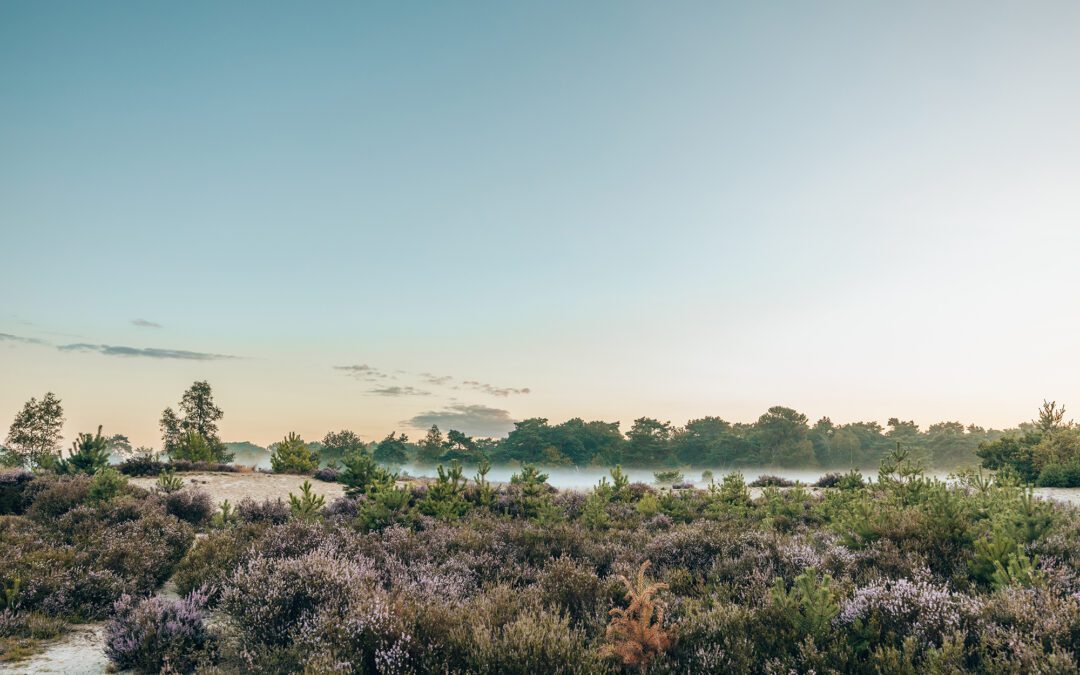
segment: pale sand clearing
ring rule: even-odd
[[[287,501],[289,493],[299,495],[304,481],[310,480],[313,493],[324,496],[328,505],[333,500],[344,495],[344,486],[339,483],[324,482],[304,476],[282,474],[252,473],[206,472],[208,473],[181,473],[176,475],[184,480],[184,489],[194,488],[208,492],[216,504],[227,499],[234,506],[247,496],[257,501],[280,498]],[[157,479],[152,477],[131,478],[131,484],[150,490],[154,488]]]
[[[47,644],[42,652],[18,663],[0,664],[0,673],[62,673],[84,675],[94,675],[107,672],[109,662],[103,650],[105,622],[97,622],[88,624],[70,625],[63,636]]]

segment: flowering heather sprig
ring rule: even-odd
[[[118,668],[132,668],[148,672],[158,672],[166,669],[182,672],[191,670],[204,649],[211,643],[212,637],[205,626],[203,612],[207,599],[206,593],[197,591],[180,600],[170,600],[156,596],[139,600],[125,593],[114,606],[115,617],[107,624],[105,653]]]
[[[10,486],[19,485],[30,481],[34,477],[33,473],[24,469],[18,468],[9,470],[0,470],[0,489]]]
[[[221,597],[221,607],[238,620],[250,638],[268,645],[287,644],[322,612],[328,611],[339,615],[346,605],[349,593],[355,588],[376,585],[380,574],[372,560],[358,557],[340,558],[330,549],[320,549],[292,558],[273,558],[259,556],[239,567],[225,585]]]
[[[893,631],[898,637],[913,636],[920,640],[939,645],[942,636],[960,629],[964,623],[977,609],[977,603],[969,597],[954,593],[946,588],[925,580],[898,579],[877,581],[856,590],[852,597],[842,603],[841,610],[835,621],[836,625],[844,627],[867,623],[871,618],[876,618],[884,632]]]

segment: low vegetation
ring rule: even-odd
[[[116,668],[145,672],[567,673],[806,672],[1076,672],[1080,664],[1080,510],[1034,497],[1029,484],[1055,466],[1068,466],[1074,427],[1049,403],[1027,437],[1009,435],[983,445],[980,452],[993,471],[962,473],[948,483],[926,475],[919,448],[896,447],[883,456],[875,481],[856,472],[824,474],[813,489],[773,476],[760,477],[753,492],[739,473],[701,476],[707,489],[689,489],[678,469],[657,470],[655,486],[631,482],[618,465],[590,491],[557,491],[542,468],[524,463],[506,485],[486,480],[492,464],[481,454],[473,474],[458,455],[437,467],[434,481],[405,481],[392,469],[408,439],[393,435],[372,449],[344,432],[319,478],[342,481],[347,495],[327,504],[308,481],[285,499],[215,504],[176,473],[186,467],[215,466],[219,458],[162,460],[133,453],[117,468],[102,464],[102,432],[81,435],[66,458],[36,451],[31,467],[0,471],[0,660],[20,659],[76,622],[107,620],[105,649]],[[275,449],[282,471],[316,472],[318,454],[292,434]],[[196,406],[177,418],[176,448],[196,433],[212,448],[213,430]],[[159,477],[150,491],[130,485],[127,475]],[[455,452],[467,456],[469,437],[454,434]],[[181,598],[157,594],[171,577]]]
[[[491,486],[482,471],[468,479],[457,462],[440,468],[436,482],[403,485],[376,464],[352,463],[349,495],[327,505],[306,485],[287,500],[213,505],[186,487],[146,492],[109,477],[107,489],[94,487],[102,474],[0,473],[0,557],[13,563],[0,569],[4,598],[0,627],[5,658],[16,658],[70,622],[108,618],[106,650],[117,667],[139,671],[380,672],[762,672],[1067,672],[1076,670],[1080,633],[1080,513],[1066,505],[1035,499],[1013,471],[966,474],[950,485],[928,477],[903,449],[888,455],[874,483],[850,474],[825,479],[821,489],[765,487],[753,498],[740,474],[726,475],[702,491],[633,484],[617,468],[590,493],[555,491],[538,468],[523,467],[508,485]],[[182,599],[155,598],[154,591],[171,575]]]

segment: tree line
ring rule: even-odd
[[[417,464],[431,466],[456,460],[469,465],[485,460],[495,463],[529,463],[547,466],[708,467],[756,466],[833,468],[873,466],[899,444],[926,465],[945,468],[984,462],[988,466],[1014,465],[1026,476],[1036,475],[1044,466],[1068,463],[1075,454],[1064,447],[1080,432],[1059,419],[1062,434],[1040,432],[1039,419],[1005,432],[952,421],[940,422],[923,429],[913,421],[890,417],[885,427],[875,421],[838,424],[826,416],[811,424],[807,416],[789,407],[773,406],[752,423],[730,422],[714,415],[691,420],[680,426],[651,417],[637,418],[625,432],[619,423],[575,418],[556,424],[539,417],[519,421],[504,439],[476,438],[458,430],[432,427],[416,442],[403,433],[392,432],[379,441],[367,443],[351,430],[331,431],[321,441],[304,444],[322,464],[342,461],[348,454],[363,451],[387,465]],[[229,462],[233,457],[228,444],[221,440],[218,425],[224,413],[215,403],[209,382],[195,382],[183,395],[176,409],[166,407],[160,420],[161,450],[173,458],[194,461]],[[49,456],[59,456],[64,413],[59,399],[50,392],[40,400],[31,399],[15,417],[1,453],[8,463],[38,465]],[[120,455],[155,452],[149,448],[133,448],[125,435],[106,436],[107,449]],[[292,454],[303,440],[293,434],[282,439]],[[1049,414],[1064,414],[1056,406]]]

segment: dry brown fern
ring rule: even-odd
[[[628,607],[611,609],[609,613],[611,617],[605,636],[607,643],[601,649],[601,655],[618,658],[625,666],[635,667],[644,671],[656,656],[666,651],[671,646],[671,640],[663,627],[665,604],[653,598],[657,592],[668,587],[666,583],[659,582],[651,583],[646,576],[646,571],[652,562],[644,561],[639,569],[634,583],[621,574],[619,578],[627,588]]]

